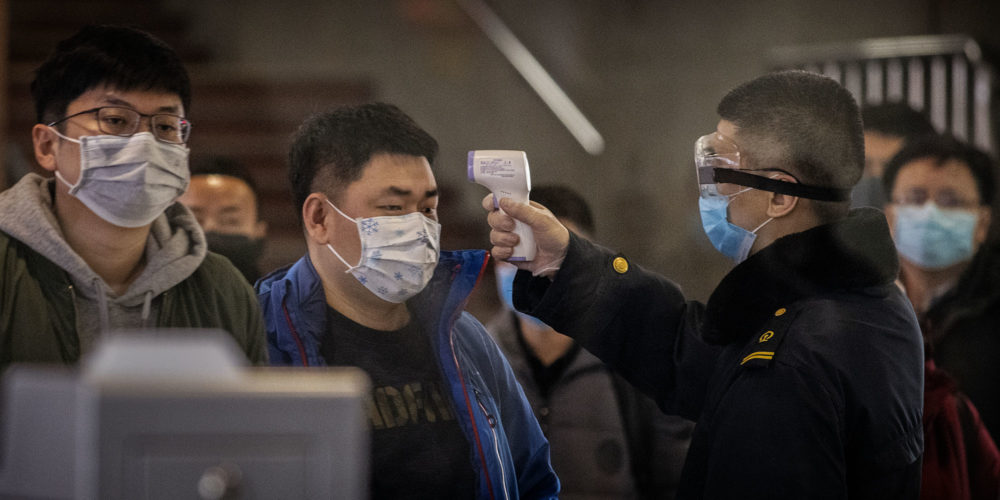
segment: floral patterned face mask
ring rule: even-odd
[[[401,303],[414,296],[424,289],[431,278],[438,261],[440,246],[440,224],[418,212],[397,216],[385,216],[355,219],[346,215],[330,201],[326,200],[339,214],[356,223],[361,243],[361,256],[359,262],[352,266],[328,243],[327,248],[348,268],[345,272],[350,273],[371,292],[382,299],[394,303]]]

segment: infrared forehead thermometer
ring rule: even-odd
[[[531,186],[529,167],[525,152],[509,150],[477,150],[468,152],[468,177],[470,181],[485,186],[493,192],[494,207],[498,209],[499,200],[506,197],[521,203],[528,203]],[[530,227],[520,221],[516,221],[514,232],[521,238],[508,261],[530,261],[534,259],[536,251],[533,233]]]

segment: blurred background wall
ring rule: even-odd
[[[586,195],[596,211],[598,240],[678,282],[695,299],[705,299],[730,266],[725,258],[715,252],[701,230],[692,160],[693,140],[716,127],[715,105],[728,89],[769,69],[769,52],[776,47],[888,37],[957,33],[972,36],[988,49],[1000,46],[1000,3],[965,0],[813,0],[701,1],[491,0],[486,3],[537,58],[603,136],[606,146],[599,156],[587,153],[454,0],[168,0],[135,2],[122,0],[0,0],[6,6],[8,58],[2,65],[8,85],[6,174],[8,183],[32,166],[29,130],[34,118],[27,89],[33,69],[58,40],[88,22],[129,23],[156,33],[180,50],[195,82],[192,110],[192,155],[232,155],[249,164],[265,189],[265,213],[275,234],[266,256],[271,267],[296,259],[304,247],[288,199],[283,163],[290,134],[307,114],[337,104],[377,99],[399,104],[439,140],[442,150],[435,167],[442,190],[443,246],[488,248],[486,225],[478,203],[487,191],[466,181],[466,152],[471,149],[519,149],[527,151],[534,184],[564,183]]]

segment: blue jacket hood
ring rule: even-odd
[[[265,325],[268,332],[280,332],[290,327],[294,330],[291,336],[281,336],[269,343],[272,364],[298,364],[308,366],[321,366],[325,364],[317,349],[325,331],[326,305],[324,293],[319,275],[307,254],[294,264],[271,272],[254,285],[265,313]],[[440,329],[442,320],[453,323],[457,320],[488,261],[488,254],[481,250],[442,251],[433,277],[424,290],[410,301],[416,306],[412,308],[420,321]],[[298,352],[299,360],[292,361],[287,353]],[[296,307],[286,307],[292,303]]]

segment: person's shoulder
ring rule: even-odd
[[[252,291],[250,285],[243,276],[227,258],[212,252],[207,252],[205,258],[188,280],[196,280],[200,286],[205,286],[219,291],[236,290],[241,292]]]
[[[910,310],[905,307],[897,292],[886,287],[882,292],[870,294],[835,292],[796,301],[775,309],[759,329],[749,337],[745,355],[738,360],[744,365],[757,366],[770,366],[770,361],[777,360],[786,364],[813,368],[818,361],[852,358],[864,358],[884,354],[884,348],[893,344],[909,347],[914,353],[919,351],[919,330]]]
[[[492,344],[492,338],[487,331],[485,327],[477,318],[467,311],[462,311],[452,327],[456,339],[478,343],[488,339]]]
[[[11,265],[15,262],[19,262],[23,263],[26,259],[24,252],[25,249],[31,250],[19,240],[0,229],[0,262],[6,267]],[[4,275],[9,274],[6,272],[0,272],[0,275]]]
[[[880,404],[877,400],[887,394],[898,394],[900,401],[919,402],[922,384],[923,349],[920,331],[912,312],[891,294],[884,299],[844,293],[811,298],[791,305],[783,315],[787,320],[774,322],[757,340],[759,347],[772,343],[773,350],[756,347],[751,352],[774,351],[769,359],[752,359],[746,363],[760,366],[769,361],[777,373],[823,387],[829,397],[846,398],[850,393],[865,405],[888,411],[891,405]],[[773,332],[773,337],[765,342],[759,342]]]
[[[868,293],[846,292],[842,291],[830,293],[804,300],[795,305],[796,313],[793,327],[802,332],[796,336],[803,341],[811,343],[824,343],[826,338],[833,337],[847,344],[876,342],[881,339],[900,337],[913,341],[919,340],[917,334],[919,330],[915,316],[906,298],[895,284],[871,288]]]
[[[207,252],[204,260],[198,268],[197,272],[217,274],[229,277],[232,273],[230,271],[238,272],[229,260],[221,255],[210,251]]]
[[[305,256],[294,263],[282,266],[266,273],[257,280],[253,285],[254,290],[259,294],[264,294],[269,293],[272,287],[276,283],[295,278],[295,274],[302,274],[295,271],[303,266],[311,265]]]
[[[0,229],[0,262],[3,266],[3,269],[0,269],[0,280],[8,275],[10,270],[9,267],[14,265],[19,262],[23,262],[24,258],[19,249],[22,245],[20,241]]]
[[[0,252],[7,252],[9,248],[20,243],[17,239],[11,236],[4,231],[0,229]]]
[[[48,193],[46,180],[37,174],[31,173],[23,177],[15,184],[7,189],[0,192],[0,249],[5,250],[21,247],[29,248],[27,237],[43,231],[38,219],[47,219],[43,225],[49,225],[54,223],[54,218],[51,214],[51,198],[45,199]]]
[[[463,311],[452,327],[452,334],[457,352],[469,357],[477,363],[482,362],[494,363],[497,359],[503,357],[502,351],[493,338],[479,320],[467,311]]]
[[[10,275],[12,271],[11,266],[17,267],[22,266],[26,268],[31,268],[33,273],[40,273],[50,275],[54,273],[62,273],[61,268],[43,255],[39,253],[28,244],[0,229],[0,264],[5,268],[0,270],[0,278],[6,275]]]
[[[1000,287],[995,286],[1000,279],[1000,238],[995,237],[982,245],[976,253],[974,258],[960,279],[957,287],[956,301],[962,304],[974,304],[991,305],[1000,303]]]

